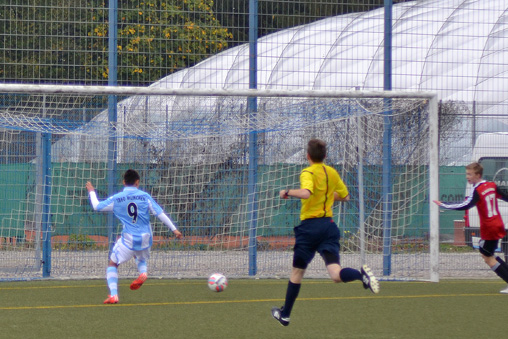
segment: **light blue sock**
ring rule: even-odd
[[[145,260],[138,260],[136,257],[136,262],[138,270],[138,271],[140,274],[148,272],[147,271],[147,264]]]
[[[110,290],[110,295],[113,296],[118,294],[118,272],[117,267],[111,266],[109,266],[106,273],[107,283]]]

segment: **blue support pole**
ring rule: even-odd
[[[50,201],[51,195],[51,187],[52,183],[51,178],[51,134],[45,132],[42,136],[42,159],[43,193],[42,221],[43,249],[42,259],[43,269],[43,277],[45,278],[50,277],[51,273],[51,205]]]
[[[249,233],[249,275],[253,276],[257,274],[257,243],[256,239],[257,223],[257,212],[258,206],[256,190],[257,178],[257,152],[257,133],[256,129],[257,113],[257,97],[248,97],[248,111],[250,124],[249,141],[249,155],[248,178],[248,211]],[[249,89],[257,89],[257,49],[258,27],[258,0],[249,0]]]
[[[391,241],[392,219],[392,184],[391,180],[392,172],[391,138],[392,139],[391,99],[385,99],[385,111],[383,141],[383,170],[382,181],[383,213],[383,275],[388,277],[391,273],[391,256],[392,252]],[[384,22],[384,90],[388,91],[392,89],[392,0],[384,0],[385,17]]]
[[[109,125],[107,174],[108,196],[114,195],[116,188],[117,156],[117,140],[115,136],[117,117],[117,95],[108,95],[108,119]],[[109,21],[108,42],[108,86],[117,86],[117,33],[118,29],[117,25],[118,11],[118,0],[109,0],[108,23]],[[115,223],[113,214],[109,213],[107,218],[108,226],[108,232],[109,250],[111,251],[114,244],[114,227]]]

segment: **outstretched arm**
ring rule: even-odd
[[[99,206],[99,201],[98,199],[93,185],[89,181],[86,183],[86,187],[89,193],[90,202],[91,202],[93,209],[97,211],[97,210],[105,212],[113,211],[114,204],[112,201],[104,203]]]
[[[98,199],[95,192],[94,186],[89,181],[86,183],[86,187],[89,193],[89,195],[90,201],[94,210],[97,210],[97,207],[99,203]]]
[[[447,203],[437,200],[433,200],[434,203],[441,207],[446,209],[457,210],[467,210],[475,206],[480,199],[479,193],[475,190],[472,195],[473,196],[468,196],[463,202],[457,203]]]
[[[183,237],[182,233],[179,231],[167,215],[163,212],[157,216],[175,235],[177,239],[179,239]]]

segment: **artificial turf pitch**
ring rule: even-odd
[[[222,293],[211,292],[207,287],[205,280],[169,280],[149,279],[138,291],[129,290],[130,280],[121,280],[119,288],[120,303],[116,305],[102,305],[108,291],[103,280],[49,280],[14,282],[0,282],[0,338],[212,338],[479,338],[506,338],[508,334],[506,315],[508,308],[508,296],[498,293],[505,285],[501,280],[445,280],[438,283],[420,282],[381,282],[381,291],[377,296],[362,288],[361,283],[335,284],[326,280],[308,279],[304,281],[288,327],[283,327],[270,317],[270,308],[283,305],[287,280],[256,280],[242,279],[229,281],[229,287]]]

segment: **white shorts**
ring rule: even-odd
[[[122,241],[122,238],[119,238],[116,242],[113,248],[112,252],[110,256],[110,260],[119,265],[129,260],[134,257],[140,260],[145,261],[149,259],[150,253],[150,248],[142,250],[132,250],[125,246]]]

